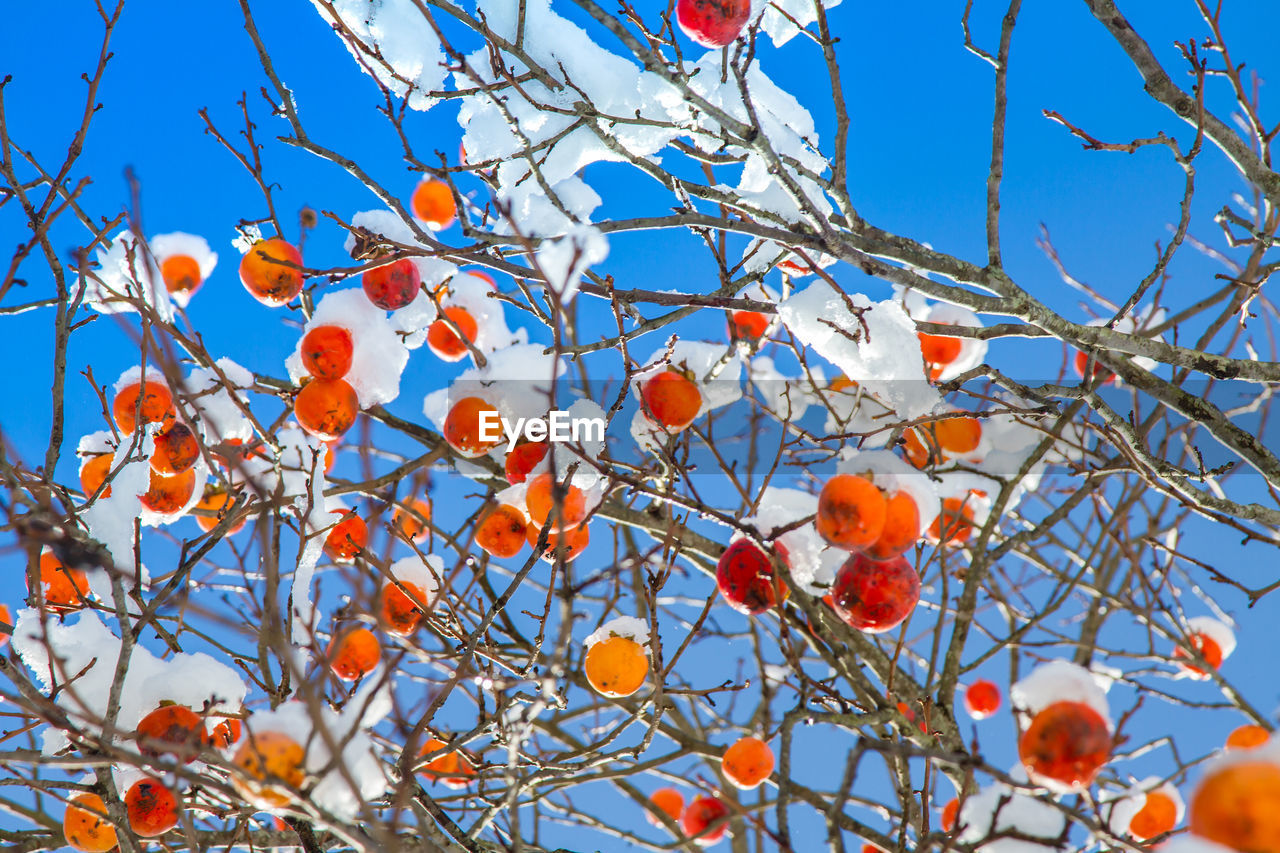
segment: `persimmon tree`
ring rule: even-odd
[[[851,137],[880,131],[851,92],[842,60],[859,47],[849,4],[680,0],[664,8],[546,0],[315,0],[314,9],[348,50],[382,122],[342,140],[315,131],[292,78],[246,0],[239,11],[260,61],[236,110],[200,108],[215,156],[243,165],[242,218],[215,236],[150,232],[141,202],[166,188],[134,179],[118,210],[90,210],[82,164],[124,3],[98,5],[103,37],[65,158],[48,159],[23,145],[24,120],[3,105],[21,70],[0,84],[0,215],[22,230],[0,286],[0,312],[53,337],[50,397],[7,401],[4,418],[48,421],[46,446],[3,445],[4,527],[28,594],[5,614],[3,838],[12,849],[651,850],[1142,850],[1176,833],[1166,850],[1280,850],[1280,759],[1259,680],[1227,663],[1249,614],[1278,584],[1251,566],[1275,561],[1280,461],[1261,433],[1280,374],[1267,283],[1275,272],[1280,181],[1271,156],[1280,127],[1224,31],[1251,4],[1186,0],[1196,31],[1176,44],[1148,40],[1111,0],[1080,4],[1096,21],[1094,50],[1128,58],[1124,97],[1165,108],[1144,139],[1102,139],[1048,102],[1034,106],[1090,159],[1158,151],[1178,195],[1143,276],[1090,287],[1044,230],[1039,245],[1061,284],[1048,292],[1011,271],[1001,205],[1021,0],[993,12],[951,3],[958,43],[990,74],[991,122],[979,255],[952,254],[876,221],[850,175]],[[210,350],[185,308],[243,287],[297,347],[284,363],[258,364],[250,335],[239,352]],[[660,287],[653,269],[609,263],[610,252],[639,241],[707,273],[700,286]],[[312,156],[314,207],[285,211],[268,157],[277,148]],[[76,364],[72,343],[90,322],[115,324],[118,351]],[[827,72],[804,91],[784,91],[765,71],[791,55]],[[324,187],[342,173],[368,193],[369,210],[334,210]],[[1221,267],[1192,295],[1168,283],[1188,254]],[[461,150],[422,136],[419,114],[457,116]],[[1196,180],[1204,161],[1230,165],[1246,191]],[[1198,556],[1197,538],[1228,533],[1237,552],[1221,561]],[[1030,353],[1062,366],[1052,381],[1023,370]],[[1172,708],[1203,715],[1191,734],[1165,725]],[[360,143],[377,134],[400,158],[369,156]]]

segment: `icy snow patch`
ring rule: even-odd
[[[890,300],[874,303],[861,293],[842,294],[823,280],[792,296],[778,307],[782,321],[802,342],[842,370],[845,375],[889,405],[904,419],[915,419],[931,413],[941,400],[937,390],[926,381],[919,352],[919,341],[914,324],[897,302]],[[864,309],[860,320],[851,308]]]

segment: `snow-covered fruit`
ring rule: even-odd
[[[452,449],[460,455],[469,458],[482,456],[501,443],[501,438],[490,439],[482,428],[482,422],[496,420],[499,412],[481,397],[469,396],[459,400],[450,408],[443,426],[443,436]]]
[[[1019,741],[1019,756],[1031,780],[1064,791],[1080,791],[1086,789],[1109,759],[1113,746],[1113,739],[1108,722],[1097,710],[1085,702],[1071,701],[1057,701],[1036,712]]]
[[[434,321],[428,329],[427,342],[429,348],[441,361],[454,362],[462,360],[469,352],[469,345],[475,344],[478,334],[478,324],[470,312],[461,306],[444,306],[441,312],[443,317]]]
[[[750,17],[751,9],[751,0],[678,0],[676,7],[677,22],[687,36],[700,45],[710,48],[722,47],[733,42],[741,32]]]
[[[630,696],[640,689],[649,673],[649,657],[643,645],[635,637],[614,634],[592,642],[589,637],[584,663],[584,671],[590,686],[602,695],[614,698]]]
[[[313,377],[325,379],[341,379],[351,370],[354,350],[353,338],[350,331],[342,326],[334,325],[319,325],[314,327],[304,335],[300,349],[301,359],[304,367]]]
[[[585,519],[587,511],[585,494],[578,486],[568,482],[557,485],[550,472],[544,472],[527,481],[526,504],[531,522],[540,528],[552,520],[550,531],[561,532],[577,527]]]
[[[731,544],[720,557],[717,567],[717,586],[725,601],[736,610],[744,614],[755,615],[773,608],[777,602],[785,601],[789,594],[788,586],[776,572],[770,555],[749,539],[739,539]]]
[[[182,704],[166,703],[145,715],[138,724],[135,735],[139,751],[148,756],[172,755],[179,761],[188,763],[196,758],[206,742],[207,738],[203,719],[190,708]]]
[[[864,477],[850,474],[840,474],[828,480],[820,493],[815,523],[817,531],[830,545],[850,551],[862,550],[874,543],[883,531],[887,512],[887,501],[878,488]]]
[[[166,424],[172,422],[176,414],[170,390],[162,383],[149,378],[130,383],[120,388],[113,399],[112,410],[113,419],[121,432],[125,434],[132,434],[139,424],[157,423]]]
[[[868,633],[881,633],[897,627],[912,613],[920,598],[920,581],[917,572],[905,558],[899,556],[886,561],[877,561],[864,554],[855,554],[846,561],[836,573],[831,593],[833,609],[842,621],[856,629]]]
[[[921,332],[918,335],[924,360],[929,370],[930,379],[938,379],[945,367],[955,361],[962,351],[962,340],[958,337],[943,335],[934,335]]]
[[[1186,634],[1186,643],[1200,655],[1212,670],[1217,670],[1235,649],[1236,641],[1234,633],[1228,625],[1210,617],[1195,617],[1187,621]],[[1183,674],[1191,678],[1206,679],[1210,677],[1209,671],[1191,661],[1190,654],[1180,645],[1174,649],[1173,656]]]
[[[269,307],[281,307],[297,296],[303,288],[304,278],[301,270],[302,256],[294,246],[279,237],[257,241],[243,256],[239,269],[240,279],[245,288],[257,301]]]

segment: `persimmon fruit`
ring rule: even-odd
[[[827,481],[820,493],[814,525],[819,535],[832,546],[851,551],[862,550],[873,544],[883,532],[888,511],[885,496],[877,487],[864,477],[848,474],[839,474]]]
[[[640,391],[643,408],[649,417],[668,431],[674,433],[684,430],[695,420],[702,406],[702,395],[696,384],[681,372],[667,369],[647,378],[641,383]]]
[[[352,334],[348,329],[337,325],[327,324],[314,327],[305,334],[301,342],[300,355],[304,369],[314,377],[324,379],[341,379],[351,370],[354,352],[354,344]]]
[[[105,853],[115,848],[117,841],[117,831],[110,821],[105,803],[99,795],[91,793],[81,793],[71,799],[64,814],[63,823],[63,834],[68,845],[74,849],[86,853]]]
[[[1019,740],[1019,756],[1032,781],[1072,791],[1081,791],[1089,786],[1100,769],[1109,760],[1113,746],[1113,738],[1104,718],[1092,707],[1082,702],[1060,701],[1049,705],[1038,712]]]
[[[739,612],[749,615],[756,615],[771,609],[780,601],[785,601],[789,594],[789,588],[775,570],[770,555],[749,539],[739,539],[727,548],[718,561],[716,574],[717,586],[726,603]]]
[[[362,626],[350,627],[335,635],[328,648],[326,656],[333,672],[337,677],[345,681],[354,681],[366,675],[376,667],[381,659],[381,646],[377,637],[372,631]]]
[[[336,440],[346,433],[354,424],[360,408],[358,396],[352,386],[343,379],[312,378],[300,389],[294,400],[294,416],[304,431],[324,441]]]
[[[278,237],[258,241],[243,255],[239,268],[239,273],[242,284],[255,299],[265,306],[274,308],[285,305],[300,293],[304,284],[301,254],[293,245]]]
[[[134,833],[141,837],[150,838],[164,834],[177,825],[180,812],[178,800],[173,791],[157,780],[145,777],[133,783],[125,794],[124,801],[130,826]]]
[[[421,276],[416,265],[410,258],[401,258],[389,264],[377,267],[364,273],[361,281],[364,292],[371,303],[381,309],[391,311],[399,310],[414,301],[421,289]]]
[[[468,355],[470,351],[468,345],[474,343],[478,334],[478,326],[471,313],[461,306],[448,306],[443,308],[443,313],[449,322],[442,319],[435,320],[428,329],[427,342],[429,348],[440,359],[447,362],[458,362]],[[450,322],[456,329],[450,328]]]
[[[765,741],[757,737],[748,736],[740,739],[730,746],[723,755],[721,764],[723,773],[730,783],[741,790],[750,790],[756,788],[767,779],[774,769],[775,759],[773,751]]]
[[[855,629],[868,633],[881,633],[897,627],[912,613],[920,598],[920,580],[916,571],[907,560],[900,556],[886,561],[875,560],[864,554],[855,554],[848,559],[837,572],[831,591],[833,608],[841,620]]]
[[[450,187],[442,181],[435,179],[425,179],[418,184],[411,197],[411,207],[414,216],[424,222],[433,230],[442,230],[450,226],[456,218],[456,204]]]
[[[527,524],[524,514],[517,508],[509,504],[499,504],[484,514],[477,523],[475,535],[476,544],[489,554],[502,559],[514,557],[523,549],[526,541],[526,528]]]
[[[632,638],[615,636],[596,642],[586,652],[584,667],[586,676],[591,686],[602,695],[614,698],[630,696],[640,689],[649,673],[649,658],[641,645]]]

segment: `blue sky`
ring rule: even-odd
[[[187,312],[212,353],[230,355],[252,369],[280,375],[297,333],[249,297],[235,277],[237,256],[230,242],[237,219],[263,216],[264,208],[248,175],[205,131],[200,108],[230,137],[242,126],[236,100],[247,91],[268,174],[280,187],[277,200],[287,222],[302,204],[342,215],[378,206],[376,199],[342,170],[272,140],[285,126],[267,115],[257,57],[234,5],[137,1],[124,11],[88,144],[75,174],[93,177],[83,203],[92,212],[117,212],[128,198],[123,169],[132,166],[142,181],[144,226],[148,233],[182,230],[206,236],[220,256],[220,266]],[[1081,3],[1026,4],[1012,53],[1003,239],[1008,270],[1029,291],[1075,320],[1090,317],[1034,244],[1043,222],[1072,272],[1114,298],[1123,298],[1153,264],[1155,241],[1166,242],[1181,194],[1181,172],[1162,147],[1126,154],[1091,153],[1040,112],[1052,108],[1101,139],[1120,142],[1165,131],[1187,144],[1192,131],[1143,95],[1138,74]],[[983,222],[991,108],[991,68],[963,49],[959,20],[962,3],[889,4],[847,1],[831,14],[843,48],[842,68],[852,121],[850,186],[861,215],[877,224],[977,262],[985,257]],[[307,2],[255,3],[258,24],[314,138],[361,159],[380,180],[409,194],[415,181],[401,159],[398,142],[375,110],[378,92]],[[79,76],[95,59],[100,29],[89,2],[57,3],[56,44],[33,34],[49,32],[50,7],[24,3],[7,10],[0,51],[13,82],[4,91],[12,136],[46,165],[58,162],[70,136],[85,87]],[[46,438],[52,313],[46,310],[6,319],[0,342],[0,400],[19,401],[0,416],[7,438],[28,462],[42,456]],[[603,270],[628,287],[700,291],[714,287],[712,271],[689,237],[615,239]],[[74,438],[101,426],[87,383],[76,374],[90,363],[103,383],[137,360],[118,321],[104,316],[74,336],[70,355],[68,437],[59,478],[74,483]],[[1280,30],[1280,5],[1256,0],[1231,6],[1224,24],[1236,56],[1264,64],[1262,74],[1280,75],[1273,35]],[[824,142],[833,136],[822,69],[798,41],[764,53],[763,67],[782,86],[800,95],[817,117]],[[1177,79],[1185,79],[1172,41],[1203,34],[1190,3],[1125,3],[1125,11]],[[1275,689],[1246,675],[1270,670],[1266,625],[1280,613],[1269,599],[1242,620],[1241,647],[1225,672],[1254,690],[1251,699],[1268,710],[1276,703]],[[1192,233],[1220,246],[1211,215],[1244,187],[1222,155],[1210,148],[1196,163],[1199,188]],[[1239,720],[1166,706],[1146,709],[1145,726],[1186,732],[1192,750],[1214,747]],[[1062,363],[1060,344],[1003,340],[992,345],[989,360],[1022,378],[1051,379]],[[1219,268],[1188,248],[1174,262],[1167,292],[1175,305],[1215,288]],[[408,128],[422,151],[437,149],[453,161],[461,132],[448,105],[410,118]],[[1238,547],[1234,536],[1199,523],[1186,547],[1260,579],[1273,571],[1248,569],[1254,551]],[[422,352],[411,359],[394,412],[420,420],[421,393],[438,386],[441,367]],[[309,264],[344,263],[339,228],[323,221],[311,238]],[[979,725],[985,753],[1012,761],[1009,717]],[[980,45],[994,46],[1003,7],[979,2],[972,23]],[[594,167],[588,178],[606,194],[644,186],[615,167]],[[0,210],[0,242],[11,246],[28,236],[12,204]],[[723,320],[710,312],[679,327],[688,336],[720,337]],[[888,287],[843,269],[839,281],[882,298]],[[715,648],[689,659],[691,681],[715,669]],[[67,251],[85,238],[68,220],[56,230],[56,245]],[[0,582],[0,596],[12,603],[23,593],[16,571]],[[53,288],[32,264],[29,297],[44,298]],[[991,676],[1007,684],[1007,666],[999,658],[990,665]],[[1192,696],[1211,701],[1212,687],[1182,686]],[[1227,608],[1243,617],[1243,598],[1225,594]],[[1209,102],[1221,108],[1225,83],[1216,82]]]

